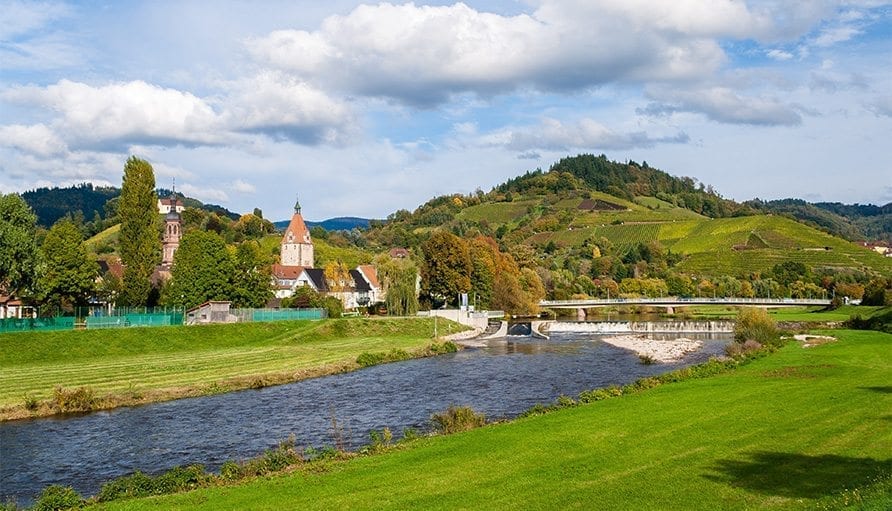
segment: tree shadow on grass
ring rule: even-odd
[[[879,475],[892,472],[892,460],[877,460],[870,458],[858,458],[830,455],[810,456],[801,454],[769,452],[763,451],[752,453],[749,460],[719,460],[713,469],[715,473],[703,475],[705,478],[761,494],[791,498],[803,498],[814,499],[867,484]]]
[[[887,394],[892,393],[892,386],[873,386],[869,387],[859,387],[859,389],[867,390],[876,392],[881,393],[885,393]]]

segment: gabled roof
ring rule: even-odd
[[[282,243],[311,243],[310,234],[302,217],[299,212],[295,212],[290,222],[283,235]]]
[[[354,269],[349,271],[350,274],[354,283],[353,285],[354,291],[359,292],[369,292],[372,290],[371,287],[362,274],[358,269]]]
[[[378,278],[377,271],[374,265],[360,265],[357,269],[361,272],[366,281],[370,284],[372,288],[381,288]]]
[[[272,269],[272,276],[281,280],[293,280],[298,278],[305,268],[301,266],[289,266],[278,264],[273,264]]]
[[[323,269],[319,268],[306,268],[305,271],[317,291],[324,292],[330,291],[326,281]]]

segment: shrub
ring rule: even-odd
[[[232,460],[227,460],[229,461],[224,462],[220,469],[220,478],[226,481],[235,481],[243,477],[242,473],[242,469],[240,465],[236,462]]]
[[[389,428],[385,427],[381,431],[373,430],[369,432],[370,443],[366,450],[368,452],[375,453],[383,451],[392,445],[393,434]]]
[[[364,367],[368,367],[382,363],[384,361],[385,355],[382,353],[373,353],[363,352],[358,356],[356,361],[359,366]]]
[[[32,509],[36,511],[46,511],[65,510],[75,508],[80,508],[83,504],[83,498],[72,488],[59,485],[50,485],[45,488],[37,499]]]
[[[429,353],[433,355],[438,355],[442,354],[455,353],[458,351],[458,346],[454,342],[450,341],[445,341],[441,343],[432,343],[428,348]]]
[[[52,405],[59,413],[76,412],[84,412],[93,410],[98,406],[99,400],[95,396],[93,390],[89,387],[81,387],[74,389],[67,389],[60,386],[56,386],[53,392]]]
[[[652,355],[648,354],[643,354],[639,355],[639,360],[641,364],[646,365],[652,365],[656,363],[657,361]]]
[[[768,314],[764,309],[747,307],[739,311],[734,329],[734,337],[736,341],[742,343],[751,339],[764,345],[778,345],[780,340],[779,335],[775,321]]]
[[[27,394],[23,397],[25,410],[34,411],[38,408],[39,404],[39,400],[34,396]]]
[[[623,390],[620,386],[612,385],[608,387],[585,391],[579,394],[579,401],[583,403],[589,403],[623,395]]]
[[[485,418],[484,414],[476,412],[470,407],[465,406],[459,407],[455,406],[451,406],[444,412],[432,414],[431,421],[438,432],[445,434],[449,434],[473,429],[485,425]]]
[[[202,485],[209,477],[202,465],[190,465],[185,467],[177,466],[162,474],[155,478],[154,485],[154,493],[159,494],[167,494],[194,489]]]
[[[403,431],[402,441],[406,442],[410,442],[420,438],[420,436],[417,430],[411,427],[406,427]]]

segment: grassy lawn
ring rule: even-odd
[[[858,306],[847,305],[826,312],[822,307],[789,307],[769,309],[769,313],[776,321],[793,322],[844,322],[854,315],[859,315],[863,317],[869,317],[878,312],[887,309],[883,307]],[[734,319],[740,309],[736,307],[707,305],[679,309],[680,314],[689,314],[698,319]]]
[[[866,331],[832,331],[841,341],[807,349],[794,342],[777,353],[720,376],[665,385],[648,391],[446,437],[428,438],[389,453],[336,464],[327,473],[295,473],[251,481],[239,486],[209,488],[177,495],[113,503],[104,509],[635,509],[806,509],[837,508],[857,495],[867,496],[866,510],[892,508],[892,335]]]
[[[218,391],[248,386],[247,380],[257,377],[276,377],[260,381],[272,382],[291,381],[315,374],[353,369],[358,354],[388,351],[394,349],[419,350],[432,342],[433,320],[425,318],[404,319],[361,319],[143,328],[7,334],[0,336],[0,410],[23,406],[25,395],[44,400],[51,397],[54,386],[73,387],[88,386],[98,394],[119,393],[130,395],[152,394],[149,400],[165,399],[163,391],[208,390]],[[459,328],[455,323],[440,321],[439,332],[444,335]]]

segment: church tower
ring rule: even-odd
[[[173,264],[174,255],[180,244],[181,233],[181,218],[176,207],[172,207],[166,215],[162,240],[162,259],[161,266],[165,268],[171,268]],[[177,197],[174,186],[170,199],[171,204],[177,205]]]
[[[299,201],[297,201],[294,208],[294,213],[282,239],[280,253],[282,266],[297,266],[311,268],[314,266],[314,250],[310,234],[302,217]]]

